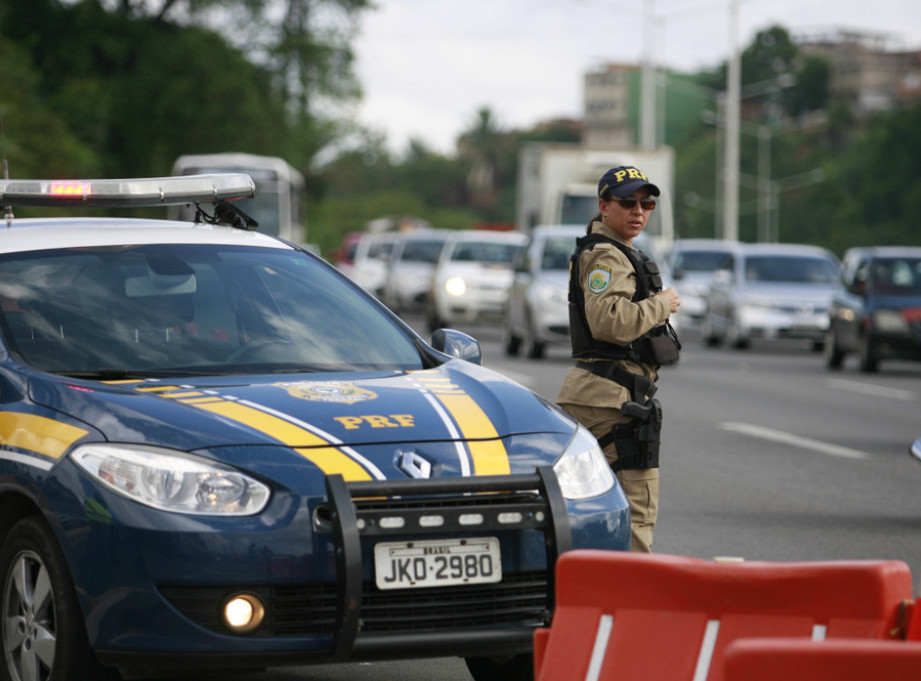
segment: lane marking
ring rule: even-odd
[[[919,397],[918,393],[913,391],[879,386],[865,383],[840,379],[828,379],[827,383],[830,388],[844,390],[876,397],[882,397],[906,401],[917,401]]]
[[[734,422],[723,422],[718,424],[718,428],[731,432],[735,432],[753,437],[772,441],[837,457],[855,459],[870,459],[870,454],[862,451],[828,443],[757,425]]]

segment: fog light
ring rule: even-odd
[[[223,610],[224,623],[234,632],[242,633],[252,631],[260,625],[265,615],[265,609],[259,598],[252,594],[235,594],[226,601]]]

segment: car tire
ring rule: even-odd
[[[845,354],[840,348],[837,342],[836,336],[833,330],[829,329],[826,334],[823,350],[823,355],[827,368],[831,370],[837,370],[842,368],[845,356]]]
[[[540,359],[544,358],[546,350],[546,344],[535,340],[532,340],[529,346],[528,358],[533,359]]]
[[[78,678],[82,681],[114,681],[121,678],[117,671],[101,667],[89,646],[82,614],[63,554],[50,528],[39,516],[30,516],[19,521],[10,531],[0,550],[0,576],[2,580],[2,625],[2,643],[4,656],[0,678],[11,681],[67,681]]]
[[[739,350],[746,350],[750,348],[751,344],[751,339],[742,334],[735,320],[734,319],[730,321],[726,336],[727,336],[727,340],[732,347]]]
[[[860,371],[867,373],[874,373],[878,371],[879,367],[879,359],[877,355],[871,339],[864,335],[860,340],[858,345],[859,365]]]
[[[718,348],[722,341],[722,338],[714,332],[712,324],[709,317],[705,317],[701,323],[701,336],[704,346],[710,348]]]
[[[532,317],[529,313],[525,321],[527,330],[526,347],[528,348],[527,357],[530,359],[541,359],[545,356],[546,343],[539,341],[532,322]]]
[[[430,309],[427,315],[427,325],[430,332],[433,332],[439,329],[446,327],[446,323],[441,319],[439,317],[437,313],[434,309]]]
[[[510,328],[507,325],[503,327],[503,343],[504,351],[507,356],[518,356],[521,348],[522,339],[514,334]]]
[[[505,657],[469,657],[464,660],[474,681],[534,681],[533,657],[530,653]]]

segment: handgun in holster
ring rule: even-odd
[[[613,426],[610,433],[599,440],[599,444],[603,447],[613,442],[616,448],[618,459],[612,465],[613,471],[656,468],[659,464],[660,437],[662,422],[662,410],[660,402],[656,399],[650,399],[644,405],[634,401],[625,402],[620,408],[620,413],[624,416],[630,417],[632,421]]]

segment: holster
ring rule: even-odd
[[[614,425],[607,435],[599,439],[599,443],[602,448],[614,442],[619,459],[611,465],[613,471],[655,468],[659,467],[660,438],[662,422],[662,409],[658,399],[651,399],[644,406],[634,402],[626,402],[621,408],[621,413],[632,418],[631,422]]]

